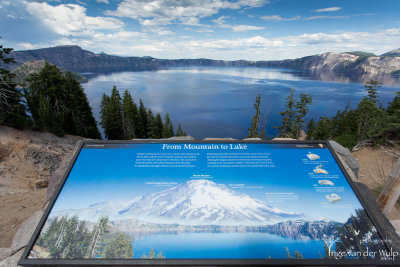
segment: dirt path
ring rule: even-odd
[[[46,186],[51,174],[59,165],[64,156],[72,153],[76,143],[80,138],[72,136],[58,137],[46,132],[40,132],[27,130],[21,131],[0,125],[0,247],[10,247],[12,239],[22,222],[32,215],[37,210],[42,209],[43,201],[47,191]]]
[[[360,164],[359,179],[362,183],[366,184],[370,190],[377,193],[378,189],[383,187],[385,180],[389,175],[397,159],[397,157],[391,153],[393,151],[386,151],[381,148],[371,148],[367,147],[351,153],[357,160]],[[400,220],[400,207],[396,206],[388,217],[390,221],[391,220]],[[400,151],[395,151],[395,153],[400,153]]]

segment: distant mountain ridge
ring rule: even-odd
[[[254,61],[240,60],[232,61],[207,59],[203,58],[193,59],[158,59],[150,57],[125,57],[103,54],[105,53],[97,54],[84,50],[78,46],[58,46],[54,47],[22,51],[14,51],[11,55],[17,63],[6,67],[11,68],[15,68],[28,61],[37,60],[45,60],[59,67],[73,71],[80,72],[109,72],[124,71],[155,70],[160,68],[180,66],[242,66],[287,68],[306,71],[342,73],[353,75],[388,75],[400,72],[400,48],[388,52],[379,56],[369,53],[359,51],[340,53],[333,53],[331,52],[315,55],[294,59],[267,61]]]
[[[303,214],[296,212],[287,212],[267,205],[262,202],[247,195],[230,189],[222,184],[217,184],[208,180],[200,179],[198,180],[190,180],[178,185],[165,190],[141,197],[136,197],[129,200],[118,200],[102,203],[92,205],[87,208],[79,210],[72,210],[62,211],[54,213],[55,216],[63,215],[67,214],[71,216],[76,214],[79,218],[94,222],[101,216],[108,216],[111,221],[119,220],[136,219],[147,222],[159,224],[204,225],[222,225],[226,226],[249,225],[261,225],[270,224],[287,220],[304,218]]]

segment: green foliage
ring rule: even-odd
[[[125,139],[132,139],[136,137],[138,110],[137,106],[134,102],[130,93],[128,90],[125,90],[122,101],[122,111],[124,130],[124,135]]]
[[[293,126],[294,126],[291,130],[291,136],[297,139],[298,138],[300,137],[301,131],[304,125],[304,118],[307,114],[309,110],[307,106],[312,104],[312,99],[311,95],[305,94],[300,94],[300,99],[295,102],[295,107],[296,113],[294,117]]]
[[[300,94],[298,101],[294,97],[294,92],[292,88],[290,95],[286,98],[285,111],[279,113],[282,117],[282,121],[281,126],[275,127],[277,131],[279,137],[291,137],[296,139],[300,137],[302,130],[304,126],[304,119],[307,114],[309,110],[308,106],[312,104],[312,99],[311,95],[305,94]]]
[[[255,114],[252,119],[250,128],[248,128],[249,132],[247,138],[258,138],[265,139],[266,137],[266,128],[268,117],[269,109],[267,109],[263,118],[261,116],[261,96],[259,93],[256,97],[255,103],[254,104]]]
[[[100,123],[104,129],[104,133],[109,140],[127,140],[135,138],[150,138],[155,139],[166,138],[174,136],[173,126],[168,113],[166,113],[163,121],[159,112],[155,116],[150,108],[147,110],[141,99],[139,103],[139,107],[137,106],[128,90],[125,90],[122,100],[116,87],[114,86],[110,96],[103,94],[100,107],[101,121]],[[181,129],[182,135],[186,134]]]
[[[366,140],[370,142],[384,142],[387,140],[395,140],[400,138],[400,92],[397,93],[392,102],[390,102],[386,110],[382,106],[378,106],[378,88],[382,85],[378,82],[371,80],[365,86],[368,95],[360,101],[355,110],[349,109],[350,103],[347,104],[346,108],[342,111],[338,111],[336,115],[330,119],[326,117],[321,117],[317,123],[312,135],[312,139],[326,139],[331,138],[351,150],[356,144]]]
[[[312,138],[316,140],[321,140],[330,139],[330,138],[332,134],[332,121],[327,117],[322,117],[322,115],[316,124],[315,127],[313,131]]]
[[[282,121],[281,126],[277,127],[277,132],[279,137],[290,137],[292,132],[294,116],[295,116],[295,112],[294,107],[295,107],[294,92],[292,88],[289,96],[287,97],[285,107],[285,111],[279,113],[282,117]]]
[[[306,137],[307,135],[306,139],[308,140],[312,139],[314,128],[315,130],[315,122],[313,118],[311,118],[307,125],[306,130]]]
[[[141,99],[140,100],[139,108],[138,121],[138,125],[137,132],[136,134],[137,138],[147,138],[146,133],[147,135],[147,112],[145,107]]]
[[[153,247],[150,251],[148,256],[147,256],[143,253],[141,257],[143,259],[165,259],[165,255],[164,257],[161,251],[157,254],[157,257],[154,249]]]
[[[160,113],[157,113],[157,114],[154,121],[153,130],[153,138],[157,139],[162,138],[163,128],[164,127],[162,119]]]
[[[97,128],[96,122],[94,118],[85,93],[78,81],[77,82],[70,72],[62,73],[57,67],[46,62],[45,65],[39,73],[31,74],[28,79],[29,89],[25,89],[25,97],[30,111],[36,127],[41,129],[45,129],[57,135],[62,135],[66,133],[70,134],[79,135],[90,138],[100,138],[100,134]]]
[[[377,93],[379,86],[380,88],[382,83],[375,81],[371,79],[372,80],[368,81],[364,87],[365,87],[365,90],[368,94],[368,98],[369,102],[371,102],[375,104],[377,103],[378,93]]]
[[[79,221],[77,216],[70,217],[64,216],[60,218],[55,218],[45,232],[42,233],[37,241],[37,245],[42,246],[49,249],[50,257],[55,258],[70,259],[75,258],[99,258],[110,259],[133,258],[133,251],[132,238],[124,233],[109,234],[110,225],[107,217],[101,217],[91,230],[85,221]]]
[[[101,256],[101,258],[110,259],[126,259],[133,258],[133,247],[132,243],[133,241],[131,237],[124,233],[119,233],[116,237],[107,243]]]
[[[147,129],[146,137],[149,138],[154,138],[155,134],[155,118],[151,110],[152,109],[148,109],[147,116],[147,125],[146,129]]]
[[[172,123],[170,119],[170,117],[168,111],[165,115],[164,119],[163,132],[163,138],[169,138],[173,136],[174,136],[174,132]]]
[[[176,136],[183,136],[184,134],[183,130],[182,129],[180,124],[179,123],[178,128],[176,134]]]
[[[355,135],[349,134],[344,134],[333,138],[333,140],[337,142],[343,146],[349,149],[352,149],[357,143],[356,139],[357,140]]]
[[[261,100],[261,96],[259,93],[256,97],[255,103],[254,104],[255,114],[252,119],[251,121],[251,125],[249,129],[249,133],[247,137],[249,138],[253,138],[258,137],[258,131],[260,120],[260,116]]]
[[[21,129],[27,126],[29,122],[26,113],[22,98],[23,96],[21,92],[16,88],[17,84],[13,82],[14,74],[5,69],[0,67],[0,124],[5,124],[17,128]],[[13,58],[8,57],[4,56],[11,53],[13,49],[11,48],[4,48],[0,44],[0,65],[14,63]]]

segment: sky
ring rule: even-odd
[[[89,51],[124,56],[149,56],[168,59],[185,58],[206,58],[228,60],[268,60],[294,58],[327,52],[363,51],[381,54],[400,47],[400,0],[394,0],[204,0],[55,0],[51,1],[35,0],[0,0],[0,43],[16,50],[34,49],[60,45],[77,45]]]
[[[192,179],[198,179],[193,175],[210,175],[210,180],[217,184],[222,184],[233,190],[244,193],[267,204],[285,211],[294,211],[303,213],[309,218],[317,219],[326,218],[342,222],[346,221],[354,210],[361,207],[359,202],[328,149],[283,149],[275,145],[248,144],[248,150],[162,150],[162,144],[131,144],[128,148],[120,149],[82,149],[76,162],[53,208],[54,211],[86,208],[90,205],[120,199],[129,199],[162,191],[171,188],[164,186],[155,186],[152,182],[173,183],[169,186],[175,186]],[[272,168],[207,168],[206,152],[223,153],[270,153],[270,157],[276,167]],[[196,168],[157,168],[135,167],[136,153],[198,153],[202,155],[197,157]],[[315,186],[318,186],[318,178],[327,179],[325,174],[316,175],[312,173],[316,164],[304,164],[308,152],[317,153],[325,163],[323,168],[336,177],[330,178],[337,187],[343,187],[343,191],[337,193],[344,199],[337,203],[330,204],[325,197],[329,192],[316,192]],[[279,202],[269,202],[270,193],[278,193],[288,193],[299,198]],[[247,188],[234,188],[231,184],[244,184]]]

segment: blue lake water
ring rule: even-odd
[[[312,94],[313,102],[306,120],[312,118],[317,119],[321,116],[334,116],[339,109],[343,110],[349,101],[353,109],[366,94],[363,84],[344,79],[340,82],[322,81],[310,76],[306,76],[292,70],[269,68],[237,67],[180,67],[154,71],[130,72],[123,72],[107,74],[97,74],[89,77],[89,82],[83,85],[96,118],[99,122],[99,116],[101,97],[103,93],[110,94],[112,88],[115,84],[122,94],[124,90],[128,89],[138,104],[140,98],[147,107],[151,108],[154,113],[162,113],[169,112],[176,130],[179,122],[187,133],[197,138],[214,137],[223,137],[244,138],[247,134],[254,111],[253,105],[258,92],[262,98],[262,116],[268,111],[267,136],[276,134],[273,126],[280,126],[280,119],[279,112],[283,111],[286,97],[290,94],[290,89],[294,88],[296,98],[300,93]],[[400,90],[398,84],[394,86],[382,86],[379,90],[380,101],[385,105],[394,98],[395,92]]]
[[[146,236],[134,241],[133,244],[134,258],[140,258],[143,254],[148,255],[153,247],[156,255],[160,252],[168,259],[260,259],[267,259],[270,257],[273,259],[287,259],[287,252],[285,247],[288,248],[292,256],[294,256],[294,251],[299,251],[306,259],[319,259],[321,255],[325,256],[323,242],[319,240],[295,240],[265,233],[186,233],[178,235],[172,234],[163,234]]]

